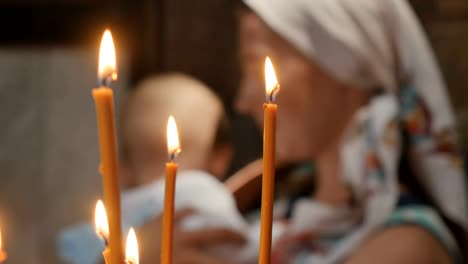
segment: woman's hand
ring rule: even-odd
[[[209,249],[220,244],[238,245],[240,246],[244,244],[245,240],[243,236],[233,231],[222,228],[209,228],[192,231],[184,231],[179,227],[179,223],[185,218],[193,214],[194,210],[187,209],[175,212],[174,219],[174,233],[173,264],[234,264],[230,260],[222,258],[218,255],[214,255]],[[140,250],[140,263],[145,264],[154,264],[160,263],[161,233],[162,225],[162,216],[159,216],[143,226],[137,231],[138,235]]]

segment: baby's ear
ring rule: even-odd
[[[208,163],[209,168],[208,168],[210,173],[220,180],[223,180],[223,178],[226,174],[229,167],[231,163],[233,155],[233,149],[231,145],[229,144],[221,144],[223,145],[215,146],[213,149],[212,154],[209,160],[209,165]]]

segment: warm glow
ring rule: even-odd
[[[103,203],[100,199],[96,204],[95,217],[95,226],[97,234],[103,238],[105,240],[107,240],[109,236],[109,230],[107,216],[105,208]]]
[[[265,64],[265,81],[266,93],[267,101],[269,102],[273,102],[277,93],[278,93],[279,89],[279,85],[275,72],[275,70],[271,61],[269,57],[266,57]]]
[[[0,233],[0,263],[3,263],[7,258],[7,253],[3,250],[2,246],[1,231]]]
[[[177,126],[175,120],[173,116],[170,116],[168,120],[167,127],[167,141],[168,153],[171,160],[172,160],[181,152],[178,133]]]
[[[117,79],[116,64],[116,60],[115,49],[112,37],[110,30],[106,30],[103,35],[101,43],[99,57],[98,78],[102,80],[110,79],[115,81]]]
[[[128,234],[126,244],[126,259],[127,263],[132,264],[138,264],[139,262],[138,244],[135,232],[133,228],[131,228]]]

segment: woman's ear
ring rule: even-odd
[[[219,145],[214,147],[212,153],[211,157],[208,162],[209,162],[208,167],[210,173],[220,180],[222,180],[226,173],[231,163],[233,155],[233,150],[231,145],[226,143],[226,144]]]

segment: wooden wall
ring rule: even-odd
[[[468,142],[468,91],[467,87],[468,81],[468,51],[467,47],[468,39],[468,1],[462,0],[413,0],[414,7],[421,19],[430,39],[440,64],[449,88],[452,101],[454,103],[459,121],[461,136],[466,147]]]
[[[228,105],[234,98],[238,80],[238,67],[235,44],[236,40],[236,24],[233,7],[233,1],[207,0],[202,1],[172,0],[159,1],[155,0],[147,0],[148,7],[157,7],[151,16],[152,20],[148,22],[153,27],[152,31],[155,35],[147,34],[145,38],[151,38],[147,43],[154,43],[145,49],[138,49],[134,61],[145,61],[151,67],[140,67],[146,64],[137,62],[133,64],[132,80],[136,81],[150,72],[156,72],[172,70],[184,71],[193,74],[213,87]],[[463,142],[468,143],[468,107],[466,103],[468,96],[468,90],[465,86],[468,81],[468,50],[465,46],[468,41],[468,0],[410,0],[428,35],[443,72],[449,88],[450,95],[457,112]],[[239,133],[245,138],[251,138],[246,135],[255,135],[251,123],[239,120]],[[236,160],[236,165],[240,165],[259,153],[258,142],[249,142],[255,146],[253,151],[240,150],[245,153],[256,152],[242,160]],[[240,138],[235,135],[234,139],[240,142]],[[237,126],[238,116],[234,120]]]
[[[4,245],[9,254],[7,264],[25,263],[23,264],[59,263],[56,257],[56,240],[58,233],[65,226],[79,222],[93,219],[93,205],[101,195],[101,178],[96,169],[99,163],[95,114],[91,90],[96,85],[96,55],[93,51],[70,48],[50,48],[46,49],[26,48],[0,48],[0,139],[0,222]],[[118,107],[124,87],[128,86],[128,70],[121,68],[120,75],[121,79],[116,87],[116,100]],[[126,65],[121,58],[121,64]]]

